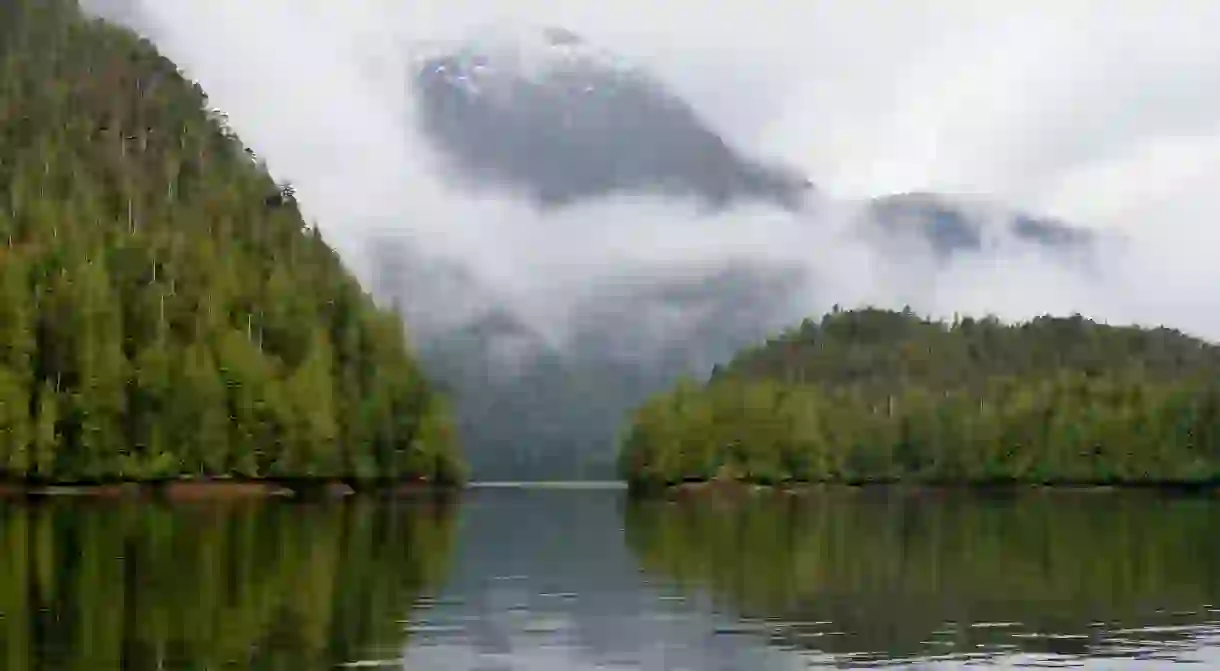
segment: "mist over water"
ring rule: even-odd
[[[1215,25],[1220,8],[1204,2],[1167,9],[1065,1],[963,9],[923,0],[896,6],[881,1],[778,4],[731,3],[711,12],[694,0],[665,3],[425,2],[260,0],[92,0],[88,3],[135,26],[200,84],[277,179],[293,182],[303,208],[366,286],[386,302],[396,298],[420,347],[449,347],[456,330],[508,323],[494,338],[494,375],[514,375],[514,363],[545,348],[561,357],[583,348],[644,367],[698,337],[721,339],[686,356],[683,366],[698,374],[745,342],[834,305],[910,306],[933,315],[992,313],[1006,319],[1075,312],[1116,323],[1162,324],[1220,338],[1216,217],[1220,210],[1220,50],[1203,26]],[[665,192],[615,192],[545,209],[518,190],[459,178],[421,131],[416,74],[422,60],[472,44],[513,54],[528,72],[543,28],[564,27],[658,81],[742,158],[790,168],[814,183],[813,206],[794,211],[763,202],[728,202],[717,208]],[[985,244],[941,258],[921,234],[861,233],[865,199],[910,192],[946,193],[984,224]],[[1016,209],[1103,233],[1085,261],[999,232]],[[749,274],[755,293],[676,301],[663,298],[674,284],[698,287],[712,283],[728,269]]]

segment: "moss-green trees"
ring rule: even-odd
[[[211,108],[204,94],[148,43],[125,30],[86,18],[72,0],[19,0],[5,4],[0,20],[0,419],[0,474],[9,478],[72,481],[161,478],[175,475],[455,479],[462,475],[451,433],[439,429],[434,393],[413,364],[398,317],[377,309],[315,230],[305,224],[290,191],[273,182]]]
[[[701,388],[688,382],[640,407],[627,430],[619,464],[624,477],[640,484],[669,484],[716,475],[755,482],[887,481],[1020,482],[1068,483],[1209,482],[1220,477],[1220,376],[1220,348],[1169,330],[1105,326],[1080,318],[1040,318],[1024,324],[1004,325],[994,320],[962,320],[948,324],[920,319],[909,313],[864,310],[834,313],[741,354]]]

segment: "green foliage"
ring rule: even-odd
[[[451,433],[437,429],[439,405],[406,349],[400,319],[376,308],[316,230],[306,225],[288,187],[277,185],[210,107],[202,91],[135,34],[87,17],[69,0],[19,0],[0,9],[0,426],[0,472],[11,479],[82,481],[200,476],[459,479],[461,470]]]
[[[1041,318],[1019,325],[965,319],[949,324],[921,319],[911,314],[870,309],[829,314],[819,323],[808,320],[798,328],[738,356],[702,386],[687,382],[645,404],[635,414],[620,452],[620,473],[637,484],[657,486],[718,476],[761,483],[907,480],[963,482],[1112,483],[1202,483],[1220,480],[1220,348],[1167,329],[1111,327],[1080,318]]]

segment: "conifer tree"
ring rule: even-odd
[[[660,485],[722,477],[757,482],[891,481],[1089,483],[1208,483],[1220,480],[1220,347],[1171,330],[1108,326],[1083,319],[1042,317],[1023,324],[1004,325],[994,319],[958,321],[948,324],[921,319],[911,313],[873,310],[837,311],[816,322],[809,320],[718,368],[705,386],[685,381],[636,410],[621,445],[619,464],[622,476],[641,485]]]
[[[291,188],[275,183],[194,84],[148,42],[119,27],[85,16],[74,0],[17,0],[0,4],[0,432],[0,477],[54,481],[94,481],[200,476],[447,479],[462,472],[452,434],[432,428],[436,394],[413,362],[399,318],[378,309],[299,211]]]

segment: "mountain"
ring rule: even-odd
[[[117,26],[86,17],[74,0],[13,0],[0,5],[0,193],[0,477],[21,480],[89,482],[203,476],[456,480],[462,471],[442,397],[434,391],[407,350],[399,315],[377,309],[317,230],[304,222],[290,187],[276,184],[210,106],[204,93],[148,42]]]
[[[1096,234],[1053,218],[1041,217],[1003,207],[984,199],[960,197],[955,198],[940,194],[921,192],[889,195],[870,200],[859,216],[859,227],[867,233],[878,233],[887,238],[897,235],[918,238],[927,243],[939,259],[948,259],[960,252],[986,252],[989,246],[1013,241],[1038,246],[1043,253],[1050,255],[1081,254],[1086,256],[1096,241]]]
[[[731,146],[693,107],[645,69],[592,44],[570,30],[552,27],[507,37],[495,36],[433,49],[417,59],[411,80],[421,133],[442,158],[453,179],[473,188],[497,187],[526,196],[542,209],[553,209],[616,195],[647,194],[693,199],[712,211],[749,203],[777,206],[816,219],[818,204],[827,197],[794,168],[768,163]],[[1091,234],[1064,222],[1008,210],[980,200],[924,192],[879,197],[863,205],[860,225],[874,224],[887,232],[910,229],[927,238],[940,255],[983,249],[986,219],[993,218],[1018,239],[1052,249],[1087,247]]]
[[[586,297],[572,305],[566,337],[558,343],[458,264],[421,255],[405,246],[382,245],[381,253],[391,257],[372,284],[374,293],[401,304],[409,322],[418,325],[419,357],[429,375],[453,394],[458,431],[477,477],[489,479],[613,478],[614,440],[630,409],[683,374],[701,374],[786,321],[798,309],[792,305],[805,278],[802,268],[741,262],[710,267],[669,264],[609,278],[587,288]],[[438,296],[445,300],[423,302],[419,296]]]
[[[596,49],[569,31],[553,28],[542,31],[530,44],[493,42],[465,46],[421,59],[414,76],[421,127],[459,177],[468,183],[499,185],[525,194],[541,207],[554,208],[584,200],[622,194],[643,193],[692,198],[713,209],[755,200],[796,210],[813,187],[810,182],[792,170],[750,158],[728,145],[693,108],[646,72]]]
[[[381,253],[414,270],[377,286],[393,297],[402,287],[445,286],[446,306],[459,306],[465,318],[442,317],[443,305],[424,307],[404,295],[402,305],[422,312],[412,323],[445,321],[451,326],[421,331],[421,356],[427,369],[456,393],[458,423],[477,473],[496,478],[611,476],[613,439],[630,409],[685,374],[701,375],[799,314],[810,284],[804,266],[734,260],[719,265],[650,267],[586,289],[587,299],[572,306],[567,321],[572,332],[563,346],[554,346],[496,299],[496,292],[451,264],[412,259],[410,251],[385,244]],[[776,207],[814,227],[835,203],[795,169],[762,161],[731,145],[690,105],[649,72],[565,29],[550,29],[433,48],[418,60],[410,76],[421,134],[442,159],[451,180],[472,190],[497,189],[529,199],[544,213],[617,195],[655,196],[694,202],[706,213],[748,204]],[[1059,221],[1026,214],[978,199],[912,192],[848,204],[855,235],[898,262],[925,246],[942,266],[962,254],[988,253],[994,248],[1016,242],[1068,261],[1089,255],[1094,235]]]
[[[711,366],[806,312],[810,304],[829,305],[842,299],[810,281],[807,264],[733,260],[696,266],[668,262],[627,269],[586,286],[561,320],[567,333],[558,339],[495,286],[486,284],[468,260],[439,258],[409,244],[377,239],[370,288],[383,304],[395,304],[410,324],[425,372],[454,395],[457,427],[479,478],[611,477],[615,432],[628,411],[684,374],[706,375]],[[561,28],[487,37],[427,47],[406,73],[419,132],[451,181],[473,196],[488,189],[532,202],[543,222],[569,208],[618,196],[666,199],[695,206],[695,212],[731,217],[737,207],[772,208],[813,229],[825,223],[824,213],[839,203],[796,169],[753,155],[724,136],[695,108],[650,71]],[[1070,259],[1090,253],[1093,237],[1067,224],[939,194],[904,194],[849,205],[856,217],[853,233],[897,264],[928,246],[938,264],[926,264],[931,273],[964,255],[985,254],[1014,240],[1031,246],[1037,253]],[[87,0],[90,6],[137,26],[143,18],[131,0]],[[614,221],[588,218],[586,226],[614,226]],[[812,247],[806,251],[811,260],[833,252]]]

